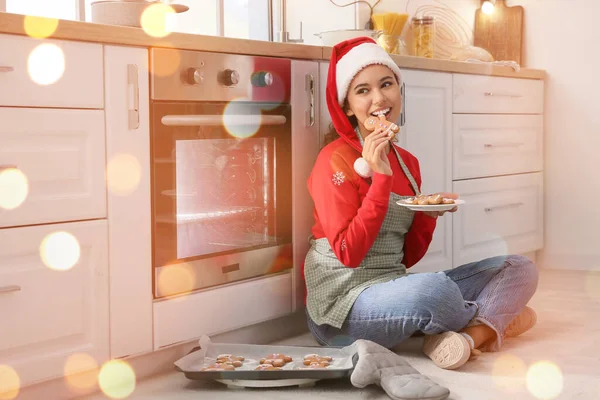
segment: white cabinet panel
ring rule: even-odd
[[[293,229],[293,243],[294,271],[292,279],[293,291],[293,297],[292,302],[294,311],[304,306],[304,298],[305,286],[302,274],[302,267],[309,248],[309,239],[314,221],[313,216],[314,204],[307,187],[307,180],[316,160],[319,150],[319,66],[317,62],[305,61],[292,61],[292,82],[291,105],[293,110],[292,115],[292,167]]]
[[[541,171],[543,167],[543,115],[480,115],[466,114],[454,116],[453,129],[453,175],[454,180],[500,175]]]
[[[0,108],[0,169],[12,167],[16,168],[24,174],[27,184],[27,195],[22,203],[16,207],[17,202],[6,208],[0,207],[0,227],[4,227],[100,218],[106,217],[105,150],[104,114],[102,110],[32,109],[28,108]]]
[[[107,149],[108,215],[110,258],[110,298],[111,358],[152,351],[152,299],[151,217],[149,111],[148,54],[146,49],[127,47],[105,46]],[[135,110],[135,99],[139,99],[138,113]]]
[[[454,90],[453,113],[460,113],[516,114],[543,114],[544,81],[540,80],[510,78],[479,75],[454,74]]]
[[[406,124],[401,130],[401,144],[418,159],[420,166],[422,181],[421,189],[423,193],[431,193],[447,191],[451,191],[451,170],[452,162],[451,158],[452,84],[452,74],[405,70],[401,72],[406,86],[405,93]],[[410,270],[412,271],[438,271],[451,268],[452,264],[452,215],[447,214],[438,219],[432,242],[425,257]]]
[[[109,359],[107,231],[106,221],[88,221],[83,222],[4,229],[0,229],[0,312],[3,327],[0,331],[0,364],[9,365],[17,371],[23,386],[42,380],[63,376],[66,361],[72,354],[83,353],[92,357],[99,366]],[[42,253],[51,266],[67,266],[78,259],[76,264],[67,270],[55,270],[48,268],[42,260]],[[74,245],[62,235],[50,236],[57,232],[66,232],[75,238],[79,245]]]
[[[79,108],[103,108],[103,89],[102,46],[98,44],[46,39],[41,40],[23,36],[0,34],[0,105],[8,106]]]
[[[543,244],[543,175],[539,173],[526,174],[454,182],[454,189],[466,202],[454,216],[454,267],[498,255],[526,253],[540,249]]]

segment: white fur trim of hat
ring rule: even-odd
[[[379,64],[384,65],[390,68],[396,76],[400,85],[402,84],[402,78],[400,69],[385,50],[380,46],[374,43],[363,43],[353,48],[339,60],[336,65],[336,84],[339,104],[343,105],[345,99],[350,85],[353,79],[360,71],[368,66],[375,64]]]

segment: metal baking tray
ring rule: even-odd
[[[175,362],[176,369],[184,374],[189,380],[213,380],[230,382],[231,381],[248,381],[307,380],[336,379],[350,376],[358,360],[358,355],[355,346],[339,347],[313,347],[266,345],[212,343],[208,337],[202,337],[200,341],[200,346],[194,349],[187,355]],[[230,354],[234,356],[243,356],[245,360],[242,367],[238,367],[235,371],[202,371],[202,368],[215,363],[216,359],[219,354]],[[259,371],[253,370],[259,365],[260,359],[274,353],[280,353],[292,357],[292,361],[284,366],[281,370],[269,371]],[[303,366],[303,359],[306,354],[317,354],[321,356],[329,356],[333,358],[330,366],[322,369],[296,369]],[[285,386],[275,384],[263,386]]]

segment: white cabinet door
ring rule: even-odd
[[[414,155],[419,161],[422,180],[421,192],[428,193],[451,191],[452,187],[452,177],[451,173],[452,161],[451,157],[452,119],[452,75],[445,73],[402,70],[405,87],[405,94],[406,125],[401,129],[401,145]],[[444,270],[452,267],[452,217],[450,213],[438,218],[436,229],[428,251],[424,258],[410,270],[418,272]]]
[[[330,62],[319,62],[319,146],[322,147],[324,140],[325,136],[329,131],[331,123],[331,119],[327,105],[326,98],[326,92],[327,78],[329,66]]]
[[[291,92],[292,120],[292,185],[293,211],[293,240],[294,272],[292,280],[293,290],[293,297],[292,302],[294,311],[304,306],[304,281],[301,273],[304,260],[309,248],[309,239],[313,222],[313,211],[314,205],[307,188],[307,180],[315,162],[319,151],[319,66],[317,62],[305,61],[292,61],[292,88]]]
[[[105,219],[63,224],[53,224],[27,227],[0,229],[0,365],[8,365],[17,372],[22,387],[44,380],[62,377],[65,371],[80,372],[90,365],[77,360],[91,357],[99,367],[109,359],[108,293],[107,228]]]
[[[106,126],[108,215],[109,237],[111,358],[152,351],[152,282],[150,182],[148,53],[146,49],[127,47],[105,46],[106,98]]]
[[[454,182],[454,189],[466,202],[454,217],[454,267],[497,255],[518,254],[539,250],[543,245],[543,173],[534,173],[460,181]]]
[[[30,108],[8,108],[0,107],[0,172],[5,168],[15,168],[22,172],[18,194],[4,193],[0,208],[0,227],[5,227],[104,218],[106,214],[106,203],[104,169],[105,164],[104,133],[104,114],[102,110],[77,110]]]

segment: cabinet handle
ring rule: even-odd
[[[0,66],[0,72],[10,72],[14,71],[14,68],[9,66]]]
[[[223,115],[166,115],[161,118],[161,123],[165,126],[220,126],[224,124],[224,120]],[[253,125],[262,126],[267,125],[271,126],[276,125],[284,125],[288,119],[282,115],[227,115],[225,125],[228,126],[236,126]]]
[[[516,203],[512,203],[508,204],[485,208],[485,212],[492,212],[496,210],[510,208],[514,208],[519,207],[524,205],[524,203],[520,202]]]
[[[307,114],[307,126],[310,127],[314,126],[315,122],[315,82],[313,74],[307,74],[306,79],[306,89],[309,95],[309,110]]]
[[[404,126],[406,122],[406,91],[405,82],[403,82],[401,88],[401,99],[402,103],[400,119],[400,126]]]
[[[501,93],[488,92],[484,92],[484,96],[489,97],[502,97],[519,98],[523,97],[523,96],[519,94]]]
[[[493,148],[512,147],[519,147],[524,145],[526,143],[512,143],[508,142],[506,143],[486,144],[484,144],[484,147],[487,148]]]
[[[21,287],[16,285],[10,285],[6,286],[0,287],[0,294],[15,292],[21,291]]]
[[[138,71],[138,66],[134,64],[128,64],[127,69],[127,85],[133,85],[134,97],[134,101],[133,110],[129,109],[129,104],[127,105],[128,109],[128,126],[130,130],[137,130],[140,124],[139,109],[139,94]]]

